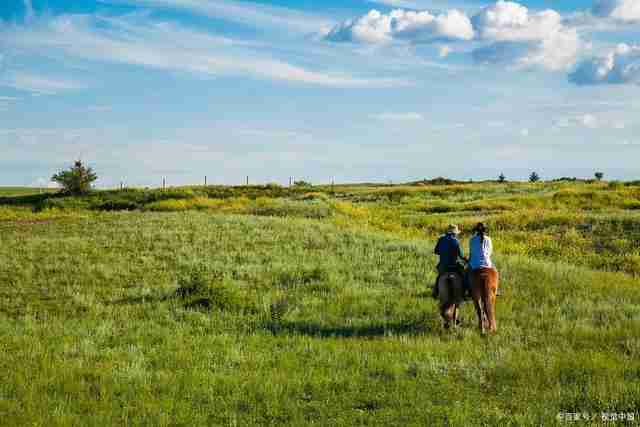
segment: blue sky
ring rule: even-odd
[[[79,157],[97,170],[102,188],[120,184],[157,187],[165,176],[170,184],[200,183],[206,174],[210,183],[233,184],[242,182],[248,174],[252,183],[287,182],[290,176],[315,182],[402,181],[442,175],[466,179],[495,178],[501,171],[513,179],[524,179],[534,169],[544,177],[589,176],[601,169],[611,179],[639,179],[640,131],[640,4],[635,0],[485,2],[476,0],[290,0],[264,1],[204,0],[4,0],[0,6],[0,185],[45,185],[51,175]]]

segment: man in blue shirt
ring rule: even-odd
[[[458,261],[461,260],[467,261],[457,236],[460,232],[458,227],[455,225],[450,225],[447,230],[446,234],[440,237],[435,248],[434,253],[439,256],[440,259],[437,267],[439,273],[433,288],[432,293],[433,297],[437,299],[438,297],[438,280],[441,274],[449,272],[456,272],[460,274],[464,277],[464,266]]]

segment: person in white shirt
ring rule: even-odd
[[[493,249],[491,238],[486,235],[486,226],[482,223],[478,223],[473,230],[475,234],[471,239],[469,244],[470,254],[469,263],[471,270],[476,270],[482,268],[493,268],[491,257]]]
[[[486,226],[482,222],[477,224],[473,230],[475,234],[470,240],[469,245],[469,249],[470,253],[469,258],[469,267],[471,271],[482,269],[495,269],[494,265],[491,259],[493,251],[493,246],[491,238],[486,234],[487,230]],[[501,294],[499,289],[497,295]]]

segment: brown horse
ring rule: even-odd
[[[441,316],[444,320],[444,327],[448,329],[451,325],[456,326],[458,321],[458,310],[463,301],[464,293],[462,276],[459,273],[452,272],[441,274],[438,280],[439,301],[440,301],[439,307]]]
[[[478,318],[480,331],[484,334],[488,328],[490,332],[495,332],[497,328],[496,323],[496,293],[498,288],[499,276],[497,271],[493,268],[480,268],[471,272],[471,291]]]

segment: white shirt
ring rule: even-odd
[[[470,256],[469,263],[472,270],[483,268],[493,268],[493,264],[491,260],[492,250],[492,242],[490,238],[485,235],[482,244],[479,235],[476,235],[471,238],[469,245],[470,251]]]

